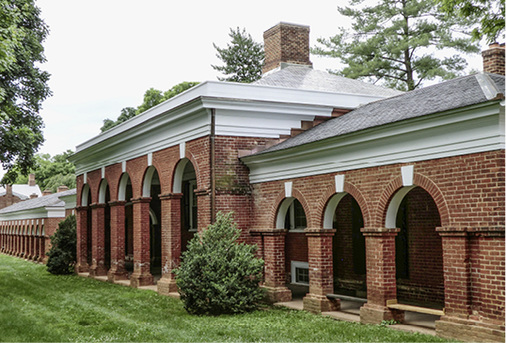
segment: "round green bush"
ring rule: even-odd
[[[76,218],[74,214],[59,223],[58,230],[50,237],[52,246],[50,250],[47,254],[48,258],[47,265],[47,270],[53,274],[70,274],[74,272],[74,268],[76,261],[76,247],[77,243],[76,232]]]
[[[196,235],[189,243],[186,250],[182,255],[181,266],[175,271],[177,283],[185,309],[191,314],[205,314],[212,315],[241,313],[255,309],[258,303],[263,298],[263,293],[259,286],[262,275],[263,261],[255,256],[256,246],[236,242],[240,235],[240,231],[232,221],[232,212],[226,215],[219,212],[216,221],[200,234]]]

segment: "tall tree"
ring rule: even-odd
[[[107,118],[103,120],[103,125],[100,129],[102,133],[133,117],[187,90],[199,84],[199,82],[188,82],[184,81],[174,86],[165,92],[152,88],[147,90],[144,95],[143,103],[136,108],[130,107],[123,108],[120,115],[116,121]]]
[[[34,159],[35,161],[34,166],[27,171],[35,174],[37,183],[42,190],[48,189],[55,193],[59,186],[64,185],[70,188],[76,188],[75,169],[74,164],[68,161],[68,157],[74,153],[70,149],[64,152],[51,157],[50,154],[37,154]],[[22,184],[26,184],[28,180],[27,173],[23,173],[17,164],[12,169],[16,174],[15,178],[13,183]]]
[[[33,156],[43,141],[43,122],[41,117],[38,113],[41,108],[41,104],[51,93],[47,84],[49,77],[48,73],[39,69],[36,65],[45,62],[44,50],[42,44],[48,33],[48,28],[40,16],[40,10],[35,5],[34,0],[0,0],[0,116],[2,123],[0,127],[0,160],[3,168],[7,170],[1,183],[11,183],[16,174],[12,169],[15,163],[25,173],[33,164]]]
[[[353,21],[351,30],[341,29],[337,35],[327,39],[321,38],[317,41],[322,45],[313,49],[313,53],[324,56],[337,57],[344,63],[345,67],[336,73],[350,78],[363,79],[401,90],[412,90],[422,85],[423,81],[437,78],[446,79],[453,78],[461,74],[467,64],[464,58],[458,54],[439,58],[434,55],[434,51],[444,49],[448,52],[454,51],[468,53],[474,53],[479,51],[477,44],[472,42],[469,36],[455,31],[462,29],[461,24],[466,24],[464,19],[457,21],[440,13],[432,0],[379,0],[372,6],[366,5],[364,0],[350,0],[351,7],[338,7],[339,12]]]
[[[435,0],[441,5],[441,9],[449,16],[452,16],[456,15],[460,17],[467,18],[478,24],[478,26],[473,28],[472,33],[473,39],[478,40],[485,38],[488,43],[492,43],[498,40],[502,40],[504,43],[505,23],[505,4],[504,0]]]
[[[262,74],[262,67],[265,56],[263,46],[253,40],[250,34],[246,33],[245,29],[240,30],[238,27],[236,30],[231,29],[229,34],[231,41],[226,48],[219,48],[214,42],[213,45],[217,52],[217,57],[224,62],[223,66],[212,65],[212,68],[228,76],[224,78],[217,78],[221,81],[251,83],[261,78]]]

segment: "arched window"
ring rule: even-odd
[[[285,218],[285,229],[292,230],[304,230],[307,226],[307,222],[305,213],[302,205],[298,199],[294,199],[287,210]]]

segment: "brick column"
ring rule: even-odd
[[[144,198],[132,199],[133,207],[133,226],[134,264],[134,270],[130,280],[130,285],[137,288],[138,286],[153,285],[153,277],[150,272],[150,219],[149,212],[151,197],[146,197]]]
[[[28,220],[27,239],[27,251],[26,258],[30,260],[33,258],[33,224],[31,224],[30,220]]]
[[[264,262],[264,278],[263,287],[266,291],[266,300],[272,303],[277,302],[284,302],[289,301],[293,298],[291,292],[286,286],[285,259],[285,239],[287,230],[283,229],[267,229],[254,232],[257,234],[261,234],[263,242]]]
[[[111,244],[111,267],[108,273],[108,281],[113,282],[117,280],[127,280],[127,272],[125,268],[125,207],[126,201],[113,201],[109,202],[110,210],[110,216],[111,220],[110,224]]]
[[[87,252],[87,244],[88,236],[87,238],[88,229],[88,206],[80,206],[76,208],[76,214],[77,230],[76,234],[77,238],[77,245],[76,254],[77,258],[75,270],[78,273],[84,273],[89,271],[88,259]]]
[[[404,317],[404,311],[392,310],[388,309],[386,305],[388,300],[396,300],[397,296],[396,291],[395,239],[399,229],[379,228],[364,228],[360,231],[364,234],[366,242],[366,261],[367,283],[367,302],[360,310],[361,323],[370,324],[378,324],[385,320],[396,320],[403,323]]]
[[[158,293],[166,295],[173,292],[177,292],[176,282],[172,271],[179,266],[180,262],[181,248],[181,199],[183,195],[179,193],[172,194],[160,195],[161,203],[161,211],[162,215],[161,222],[162,256],[162,277],[157,283]]]
[[[315,313],[331,311],[337,311],[340,307],[340,299],[331,300],[326,297],[327,294],[333,293],[333,264],[332,239],[336,231],[335,229],[308,229],[305,230],[308,241],[309,281],[309,293],[303,299],[304,309]]]
[[[89,269],[89,277],[103,276],[107,275],[107,271],[105,265],[105,227],[104,223],[105,219],[105,204],[96,203],[91,205],[92,215],[92,264]]]
[[[38,262],[44,263],[46,260],[45,247],[46,243],[46,239],[44,231],[44,223],[42,219],[41,219],[39,223],[39,234],[40,232],[39,245]]]

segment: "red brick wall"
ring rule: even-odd
[[[285,247],[285,268],[287,283],[291,283],[291,261],[308,262],[308,240],[305,233],[295,233],[288,231],[286,236]]]

